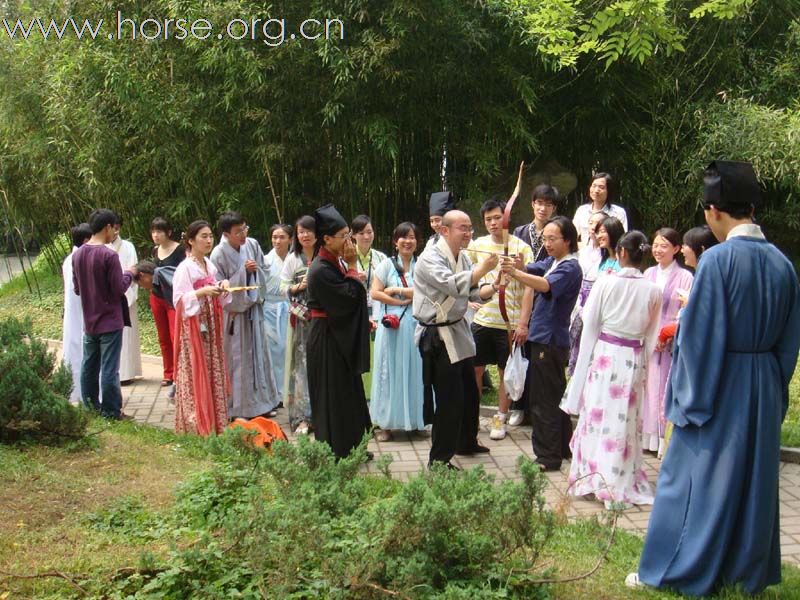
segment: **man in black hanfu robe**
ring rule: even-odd
[[[361,376],[368,371],[370,358],[369,341],[370,328],[365,289],[356,268],[356,249],[351,240],[348,224],[333,206],[329,204],[315,211],[317,241],[322,245],[308,272],[308,304],[312,317],[307,346],[308,383],[316,440],[327,442],[337,457],[346,457],[372,427]]]
[[[680,318],[666,400],[666,416],[675,427],[658,479],[656,496],[638,572],[626,580],[631,587],[643,584],[696,596],[708,595],[725,585],[740,585],[745,592],[755,594],[780,581],[779,481],[781,424],[788,408],[788,387],[796,364],[800,342],[800,288],[792,263],[769,241],[751,218],[762,194],[751,164],[717,160],[706,169],[703,207],[706,221],[720,243],[702,254],[687,305]]]

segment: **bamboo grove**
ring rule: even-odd
[[[590,172],[604,169],[617,175],[633,226],[649,231],[663,224],[683,228],[696,223],[702,165],[718,157],[753,161],[767,191],[768,203],[760,215],[770,237],[797,260],[800,225],[800,6],[797,0],[424,0],[278,0],[274,2],[177,0],[36,2],[0,0],[4,29],[0,29],[0,198],[5,250],[51,240],[101,205],[121,212],[127,233],[141,249],[148,244],[148,222],[156,215],[167,216],[179,229],[195,218],[213,218],[224,209],[237,208],[247,216],[255,236],[266,242],[266,229],[277,220],[290,221],[326,201],[333,201],[347,214],[370,213],[383,243],[397,221],[426,222],[426,195],[446,187],[473,213],[487,196],[510,193],[519,161],[527,162],[526,189],[547,179],[568,197],[561,210],[570,215],[583,197]],[[338,19],[343,25],[339,36],[271,45],[252,39],[74,39],[11,38],[7,29],[18,18],[26,24],[34,17],[114,20],[117,11],[140,22],[147,18],[204,18],[215,23],[255,17],[284,19],[289,32],[306,18]],[[525,202],[515,212],[516,224],[530,218]]]

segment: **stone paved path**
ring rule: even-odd
[[[145,357],[143,361],[144,378],[129,386],[123,387],[124,410],[140,422],[168,428],[174,427],[174,407],[168,402],[166,389],[159,386],[161,378],[160,359]],[[532,456],[529,427],[510,428],[510,433],[505,440],[498,442],[489,440],[487,431],[480,431],[480,442],[491,448],[491,454],[474,457],[456,457],[454,462],[465,469],[480,464],[499,480],[517,478],[514,468],[517,457],[522,454]],[[782,559],[800,566],[800,464],[781,463],[780,498]],[[393,441],[382,443],[371,441],[369,449],[377,455],[389,454],[394,458],[389,470],[399,479],[406,479],[412,474],[423,470],[427,462],[430,440],[428,436],[400,434]],[[545,495],[550,506],[564,506],[569,465],[565,462],[560,472],[548,473],[549,485]],[[643,536],[646,530],[650,514],[650,506],[630,508],[622,513],[618,524],[625,529]],[[572,498],[566,503],[568,516],[574,518],[600,513],[604,510],[600,502]],[[650,481],[655,482],[661,461],[649,455],[644,460]],[[285,410],[280,410],[277,420],[292,440]],[[368,472],[375,472],[374,462],[364,466]]]

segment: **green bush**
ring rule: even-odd
[[[80,438],[84,435],[90,416],[82,409],[71,405],[68,400],[72,385],[71,373],[62,365],[56,365],[56,356],[48,351],[45,343],[32,337],[32,325],[30,321],[21,322],[13,318],[0,323],[0,442],[11,442],[24,439],[55,440],[62,438]]]
[[[519,460],[520,482],[496,482],[479,467],[463,474],[440,468],[415,476],[405,485],[386,477],[359,473],[365,458],[366,441],[347,459],[338,461],[327,446],[302,436],[295,444],[277,443],[271,453],[245,448],[238,432],[228,432],[209,442],[217,459],[211,471],[192,476],[180,489],[172,516],[172,532],[180,528],[198,541],[174,552],[161,566],[146,557],[138,571],[114,582],[114,589],[103,588],[104,596],[114,598],[202,597],[207,598],[329,598],[368,599],[395,595],[408,598],[548,598],[548,588],[536,581],[544,574],[537,558],[554,531],[552,515],[544,507],[543,490],[547,480],[529,459]],[[136,507],[115,509],[111,522],[116,530],[141,520]],[[102,515],[101,524],[109,522],[108,515]]]

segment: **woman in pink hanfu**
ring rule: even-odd
[[[679,232],[670,228],[662,228],[655,233],[652,248],[652,254],[658,264],[646,270],[643,277],[656,284],[662,292],[662,302],[659,329],[677,322],[681,303],[679,290],[687,294],[692,285],[693,275],[677,263],[676,256],[681,250],[682,242]],[[657,452],[660,457],[663,453],[666,428],[665,403],[666,386],[670,371],[672,359],[669,346],[657,344],[648,364],[646,397],[643,406],[643,449]]]
[[[187,257],[176,269],[173,281],[173,300],[176,311],[174,359],[175,369],[175,428],[177,433],[196,433],[203,436],[222,432],[228,423],[228,400],[230,388],[224,361],[223,344],[222,306],[231,300],[225,289],[229,286],[227,280],[218,283],[215,278],[217,270],[207,257],[213,247],[213,233],[207,221],[195,221],[186,230]]]
[[[573,456],[569,476],[570,494],[576,496],[593,494],[610,508],[612,503],[637,504],[652,504],[654,495],[642,465],[640,404],[644,395],[646,378],[646,362],[657,341],[661,294],[657,286],[644,278],[639,268],[649,248],[646,237],[641,232],[631,231],[623,236],[616,247],[621,271],[601,278],[594,285],[583,310],[583,327],[580,348],[574,374],[561,406],[562,411],[580,416],[570,446]]]

